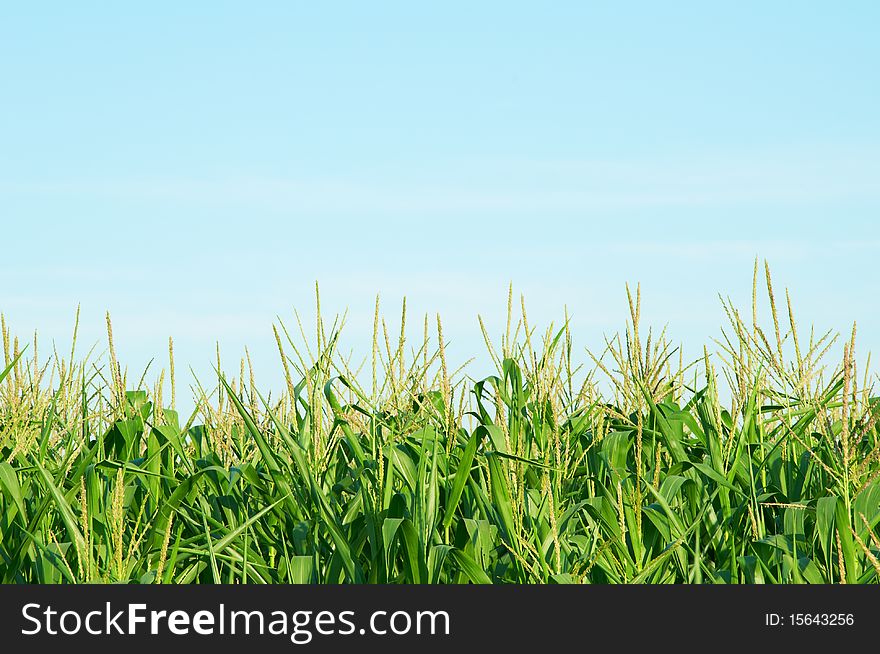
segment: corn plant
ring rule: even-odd
[[[828,363],[836,336],[799,333],[790,301],[781,317],[768,269],[765,278],[772,322],[766,329],[759,324],[757,267],[750,320],[723,298],[729,324],[701,358],[688,362],[663,332],[644,331],[640,317],[640,292],[627,292],[630,313],[625,330],[595,350],[577,351],[568,319],[539,333],[508,296],[506,331],[497,342],[482,328],[495,373],[479,380],[449,366],[441,322],[425,320],[421,342],[407,348],[405,302],[396,340],[376,307],[372,351],[359,369],[340,353],[341,322],[317,319],[314,337],[295,336],[280,322],[273,330],[286,387],[271,395],[259,392],[247,352],[235,376],[218,371],[216,387],[194,386],[194,412],[178,414],[173,345],[169,340],[169,365],[151,385],[131,379],[116,357],[109,315],[106,355],[38,357],[38,341],[23,346],[3,320],[4,367],[0,373],[0,579],[5,583],[771,583],[878,583],[880,579],[880,409],[868,368],[858,376],[854,329],[838,362]]]

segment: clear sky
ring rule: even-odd
[[[174,335],[180,355],[202,373],[209,370],[216,339],[232,364],[249,343],[262,379],[278,378],[270,325],[277,315],[290,320],[294,306],[311,316],[313,284],[320,280],[325,313],[350,309],[348,344],[367,353],[375,292],[393,314],[405,294],[414,314],[439,311],[458,359],[483,350],[475,316],[480,311],[496,334],[502,329],[508,280],[526,296],[534,324],[560,318],[567,303],[581,344],[596,347],[626,319],[625,283],[642,282],[645,319],[698,349],[723,323],[719,291],[747,305],[754,256],[769,258],[780,287],[790,286],[801,321],[846,331],[858,320],[863,348],[880,349],[880,313],[877,306],[880,200],[880,5],[876,2],[515,2],[476,3],[298,2],[4,3],[0,17],[0,307],[18,334],[39,333],[66,348],[75,307],[82,303],[84,341],[102,338],[104,310],[112,311],[118,350],[134,367],[164,353],[167,336]]]

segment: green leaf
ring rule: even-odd
[[[22,518],[25,521],[25,510],[21,490],[15,470],[12,467],[8,462],[0,462],[0,485],[6,496],[13,502]]]

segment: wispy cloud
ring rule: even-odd
[[[814,240],[782,239],[740,239],[728,240],[691,238],[668,241],[642,241],[636,240],[628,242],[615,241],[607,244],[606,248],[609,253],[669,257],[693,263],[741,263],[743,259],[768,258],[776,262],[796,262],[810,259],[830,262],[839,257],[880,251],[880,240],[871,238],[859,240],[831,236],[821,243]]]
[[[228,205],[252,207],[258,209],[307,211],[311,213],[380,213],[396,215],[418,213],[492,212],[525,213],[640,209],[651,207],[711,207],[760,203],[804,203],[844,199],[880,200],[880,157],[874,151],[819,148],[815,150],[743,153],[708,157],[671,157],[653,160],[448,162],[424,166],[420,175],[404,170],[342,178],[297,178],[244,175],[208,178],[187,177],[91,178],[14,183],[6,181],[0,188],[5,194],[33,194],[107,198],[209,206]]]

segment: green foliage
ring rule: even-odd
[[[639,301],[630,297],[631,319],[624,336],[609,340],[590,372],[577,365],[569,326],[548,330],[538,344],[523,312],[512,337],[509,324],[499,352],[489,345],[497,373],[479,381],[448,372],[442,331],[405,355],[405,324],[396,350],[374,333],[372,390],[367,393],[336,349],[338,330],[319,321],[313,348],[297,347],[285,330],[277,332],[288,391],[275,401],[261,398],[250,379],[220,377],[215,391],[196,393],[197,410],[185,421],[163,401],[163,376],[153,388],[125,392],[126,376],[115,359],[111,337],[108,363],[24,360],[3,326],[7,362],[0,374],[0,582],[26,583],[878,583],[880,548],[880,441],[876,421],[880,407],[867,380],[858,385],[852,336],[837,367],[823,364],[832,337],[801,342],[789,306],[790,329],[782,333],[767,275],[775,335],[768,339],[754,318],[750,326],[725,302],[731,323],[716,354],[686,365],[663,336],[639,335]]]

